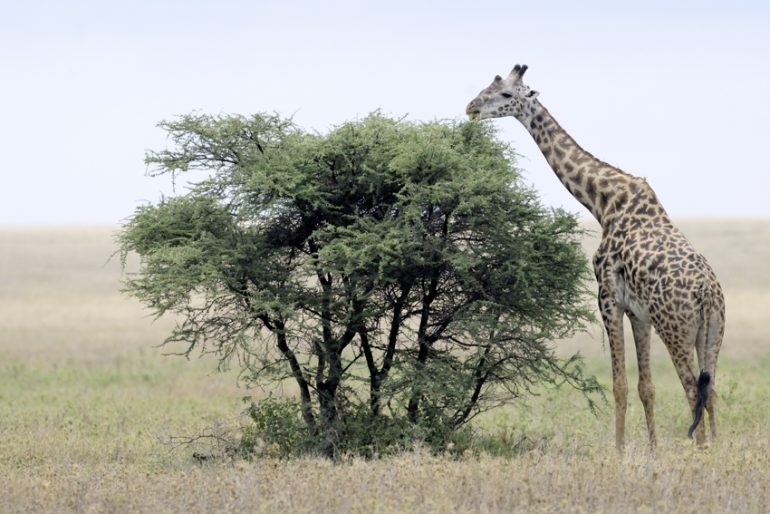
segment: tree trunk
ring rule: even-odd
[[[317,429],[315,420],[312,409],[310,390],[308,382],[294,353],[289,346],[286,338],[285,325],[280,321],[271,322],[266,315],[261,317],[267,328],[271,330],[276,336],[277,346],[279,350],[289,363],[292,374],[298,385],[300,392],[301,410],[303,418],[311,434],[315,434]]]
[[[470,397],[466,403],[452,418],[451,427],[454,430],[467,420],[472,410],[477,404],[481,391],[489,375],[489,369],[487,369],[487,362],[492,346],[491,344],[486,347],[483,355],[478,361],[473,373],[474,383],[474,387]]]
[[[340,437],[340,421],[336,398],[337,386],[325,382],[318,388],[320,415],[320,424],[318,433],[321,437],[320,444],[320,449],[323,455],[331,459],[337,459]]]
[[[435,298],[437,293],[438,281],[440,270],[438,265],[433,271],[427,290],[423,285],[423,298],[417,337],[418,347],[418,352],[417,359],[415,364],[417,373],[422,373],[429,356],[430,344],[427,335],[427,329],[430,316],[430,311],[431,305]],[[407,409],[409,420],[413,423],[417,423],[419,412],[419,405],[422,394],[420,385],[415,385],[409,401]]]

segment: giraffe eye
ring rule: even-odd
[[[501,93],[501,95],[505,98],[512,98],[513,96],[512,94],[505,92]]]

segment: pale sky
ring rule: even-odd
[[[165,148],[166,139],[156,122],[194,111],[213,114],[271,112],[292,115],[300,126],[321,131],[376,110],[415,121],[463,118],[465,105],[498,74],[506,74],[517,62],[530,65],[525,81],[540,92],[540,100],[572,136],[592,154],[633,174],[646,177],[672,216],[770,216],[770,162],[764,153],[770,146],[770,3],[765,1],[527,1],[469,2],[447,1],[151,1],[113,2],[0,0],[0,178],[0,224],[120,223],[138,205],[172,192],[169,180],[145,177],[144,150]],[[536,188],[545,204],[588,215],[558,182],[525,129],[513,118],[494,121],[520,154],[525,180]]]

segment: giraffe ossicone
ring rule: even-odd
[[[717,360],[724,333],[725,305],[721,287],[712,268],[672,222],[645,179],[628,174],[598,159],[578,145],[538,100],[538,94],[522,81],[528,66],[517,64],[505,79],[498,76],[467,105],[466,112],[471,119],[510,117],[518,119],[529,132],[558,178],[573,196],[590,211],[602,227],[602,238],[593,260],[598,287],[599,310],[608,336],[612,363],[613,393],[615,401],[616,444],[619,449],[624,446],[628,387],[625,366],[624,314],[629,318],[635,343],[639,375],[638,392],[644,408],[650,444],[655,445],[654,399],[655,391],[650,368],[650,334],[653,326],[666,346],[686,394],[694,418],[688,434],[694,434],[699,445],[705,443],[705,427],[700,421],[704,407],[708,413],[712,438],[717,435],[715,376]],[[700,372],[693,366],[696,355]]]

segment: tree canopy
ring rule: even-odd
[[[474,122],[411,123],[374,113],[359,121],[345,123],[322,135],[302,130],[290,120],[276,115],[230,116],[189,115],[159,124],[169,134],[169,149],[150,152],[146,158],[152,174],[179,174],[195,169],[208,171],[208,177],[182,194],[139,207],[118,236],[124,256],[134,251],[142,258],[139,272],[126,277],[126,290],[160,315],[175,314],[179,322],[165,343],[217,353],[223,363],[238,363],[246,380],[263,386],[291,381],[295,386],[301,418],[314,447],[328,455],[376,442],[376,434],[386,426],[395,439],[420,436],[436,445],[480,412],[517,398],[537,384],[567,382],[587,392],[598,389],[596,382],[583,374],[578,360],[556,358],[548,342],[579,330],[590,316],[583,300],[587,267],[578,239],[580,232],[574,215],[542,208],[535,194],[520,182],[512,149],[496,139],[492,125]]]

